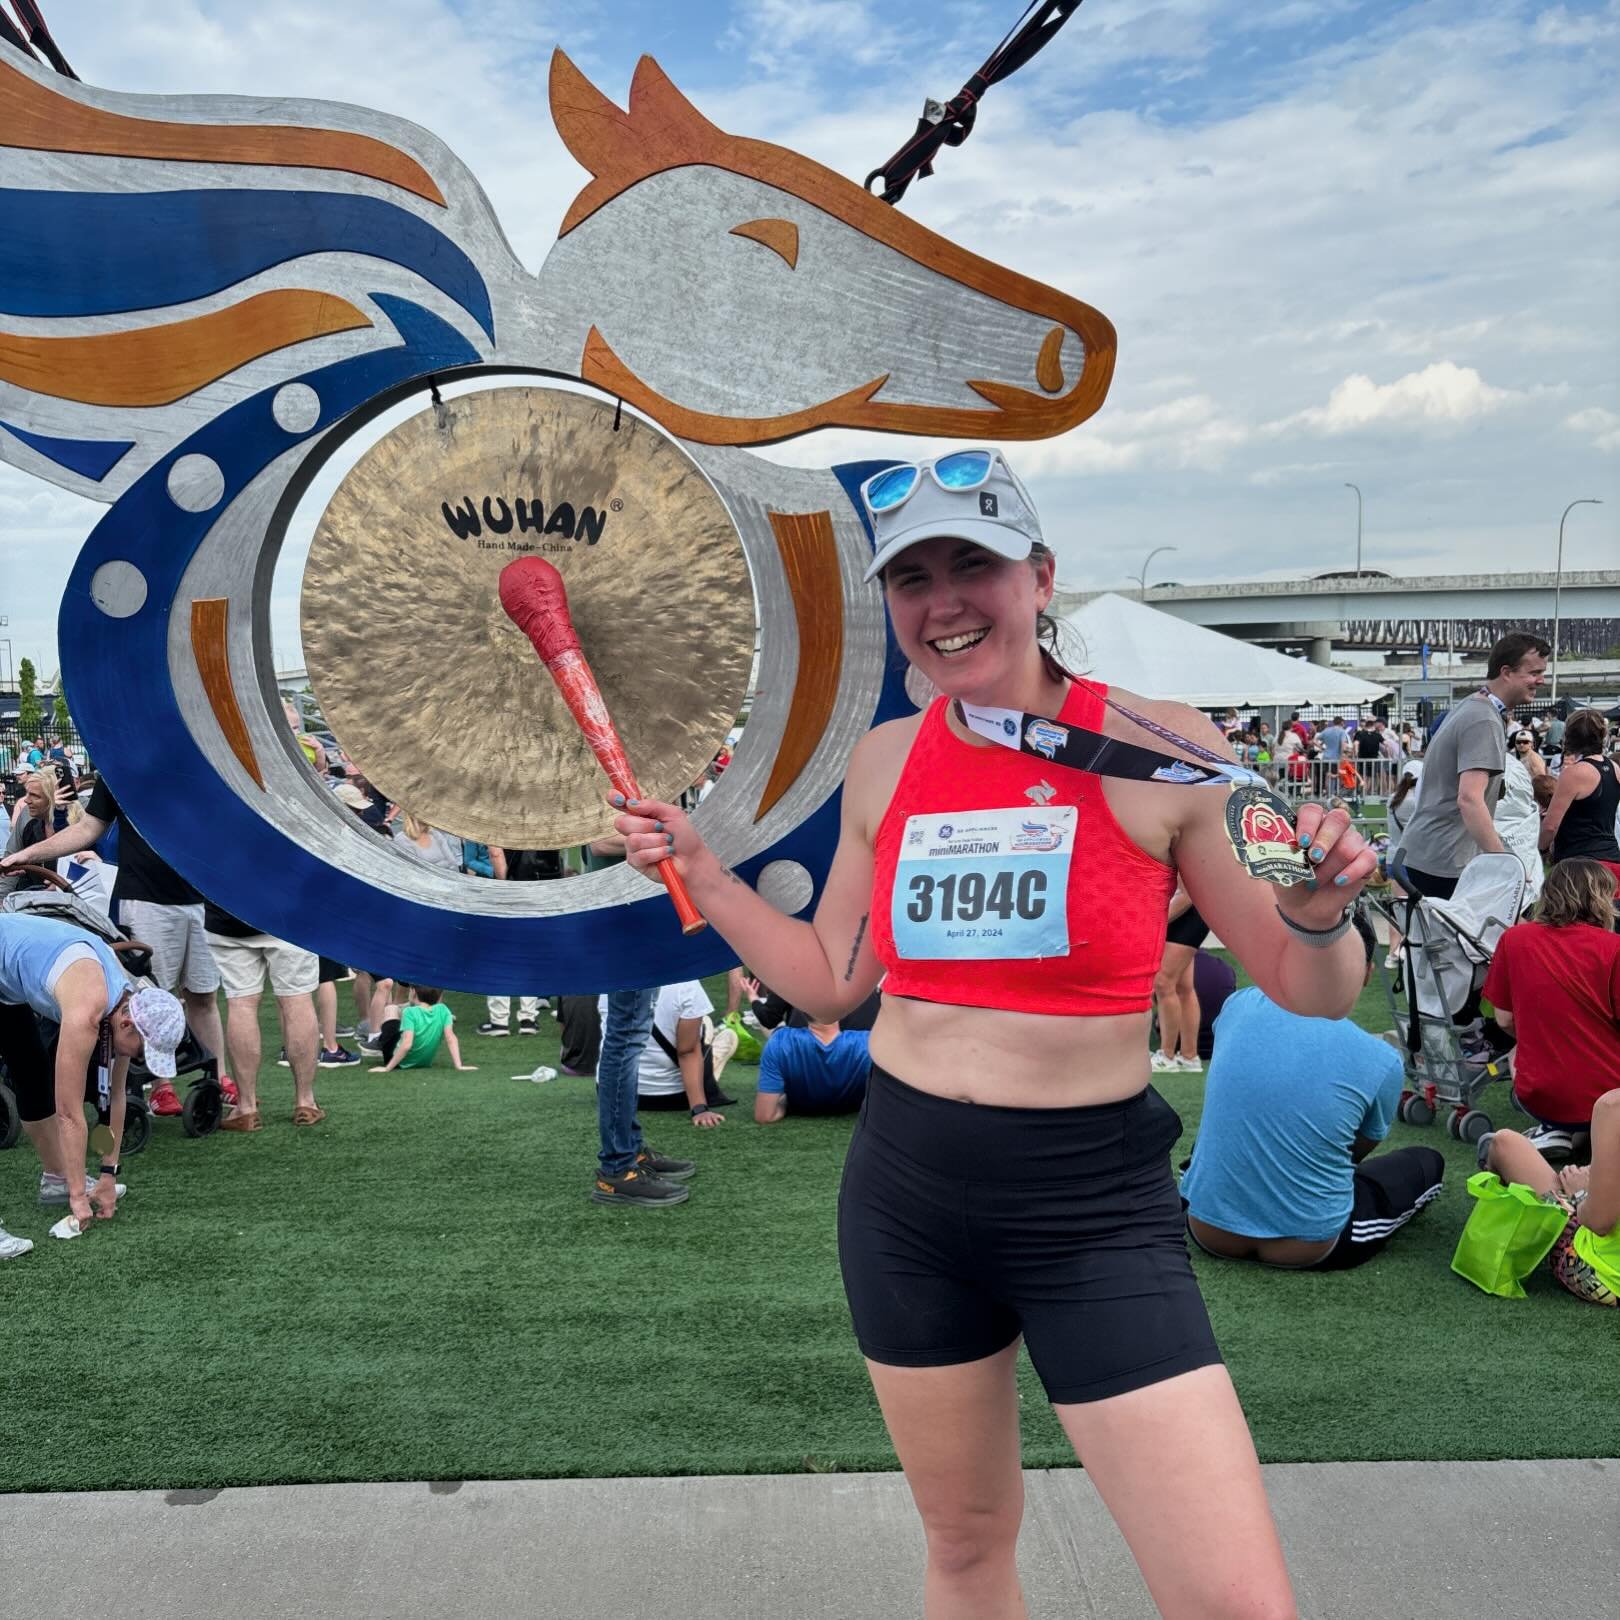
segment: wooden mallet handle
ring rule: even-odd
[[[552,677],[592,751],[616,790],[628,801],[642,796],[620,739],[572,625],[562,576],[550,562],[529,554],[506,565],[500,574],[499,591],[503,610],[527,636]],[[708,927],[668,857],[664,857],[652,868],[668,890],[685,935],[692,935]]]

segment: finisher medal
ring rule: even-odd
[[[1310,863],[1298,845],[1286,802],[1264,786],[1250,785],[1233,787],[1225,805],[1225,828],[1235,854],[1250,875],[1285,888],[1307,880],[1311,875]]]

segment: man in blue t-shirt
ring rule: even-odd
[[[1345,1269],[1364,1263],[1440,1191],[1445,1161],[1432,1147],[1413,1146],[1368,1157],[1389,1132],[1403,1086],[1403,1063],[1397,1050],[1348,1021],[1301,1017],[1277,1006],[1255,987],[1230,997],[1217,1020],[1214,1057],[1207,1071],[1202,1117],[1192,1162],[1181,1183],[1190,1237],[1209,1254],[1294,1268]],[[1376,944],[1371,926],[1357,913],[1355,924],[1366,952],[1368,977]]]
[[[778,1124],[789,1113],[824,1115],[855,1112],[862,1105],[870,1066],[868,1030],[841,1030],[839,1024],[811,1022],[804,1028],[780,1027],[771,1034],[761,1054],[754,1118],[757,1124]]]

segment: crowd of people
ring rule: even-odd
[[[290,719],[306,757],[345,807],[411,859],[500,881],[557,881],[573,868],[679,860],[692,895],[736,956],[723,1020],[699,981],[551,1000],[542,985],[492,987],[480,1035],[536,1034],[543,1009],[562,1024],[561,1071],[596,1078],[599,1150],[591,1197],[604,1204],[667,1208],[688,1199],[698,1164],[651,1148],[638,1115],[682,1111],[700,1132],[726,1125],[725,1066],[750,1024],[763,1036],[753,1121],[859,1111],[837,1213],[841,1261],[857,1338],[927,1531],[931,1613],[1021,1614],[1013,1555],[1020,1513],[1014,1360],[1021,1342],[1166,1614],[1196,1614],[1212,1582],[1278,1617],[1293,1610],[1256,1458],[1189,1264],[1188,1240],[1209,1256],[1281,1269],[1346,1270],[1374,1258],[1442,1192],[1444,1157],[1423,1144],[1382,1150],[1407,1076],[1400,1052],[1350,1019],[1379,949],[1358,898],[1382,867],[1413,905],[1450,895],[1474,856],[1512,848],[1547,876],[1538,909],[1505,934],[1484,988],[1497,1038],[1517,1048],[1516,1095],[1538,1130],[1494,1134],[1485,1162],[1568,1215],[1548,1263],[1557,1284],[1590,1304],[1620,1300],[1620,938],[1614,931],[1620,777],[1602,714],[1582,709],[1562,724],[1555,758],[1513,715],[1539,692],[1547,644],[1521,633],[1493,648],[1484,685],[1421,734],[1383,721],[1226,725],[1074,675],[1057,658],[1044,616],[1054,572],[1026,494],[997,451],[898,468],[910,479],[892,500],[882,472],[865,486],[880,578],[899,645],[943,695],[917,716],[878,727],[857,745],[844,792],[842,838],[814,920],[787,918],[719,864],[681,804],[616,800],[615,832],[576,852],[483,849],[382,801],[349,760]],[[69,1205],[51,1235],[70,1238],[116,1215],[125,1069],[138,1056],[155,1082],[152,1107],[172,1112],[177,1052],[188,1039],[226,1060],[230,1131],[261,1131],[259,1002],[270,983],[301,1128],[326,1119],[313,1090],[320,1067],[468,1068],[440,990],[324,959],[220,909],[173,870],[130,823],[108,787],[41,753],[11,820],[0,884],[23,883],[26,863],[115,867],[105,931],[21,911],[0,912],[0,1047],[41,1167],[40,1202]],[[953,698],[1139,743],[1142,726],[1198,757],[1275,768],[1324,761],[1345,793],[1305,796],[1294,809],[1304,883],[1257,883],[1217,795],[1056,767],[976,739],[959,721]],[[1383,857],[1353,821],[1350,775],[1375,758],[1399,770]],[[1204,1072],[1201,1129],[1179,1182],[1166,1162],[1182,1126],[1148,1074]],[[931,898],[949,881],[991,897],[972,945]],[[1254,983],[1199,983],[1211,928]],[[118,954],[122,933],[150,947],[149,986],[134,985]],[[98,1167],[87,1175],[86,1100],[96,1107]],[[1166,1477],[1154,1436],[1176,1435],[1179,1467]],[[354,1024],[338,1024],[338,985],[352,983]],[[1145,1051],[1146,1013],[1157,1006],[1160,1047]],[[33,1247],[0,1229],[0,1259]]]

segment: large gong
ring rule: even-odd
[[[471,393],[426,410],[392,431],[364,454],[344,479],[318,523],[302,585],[302,634],[311,685],[332,730],[374,787],[426,823],[493,846],[558,849],[609,830],[605,777],[526,637],[502,611],[497,585],[502,568],[520,554],[541,554],[562,572],[579,638],[646,794],[669,800],[700,778],[744,703],[755,642],[754,598],[741,541],[723,502],[681,447],[647,422],[583,394],[533,385]]]

